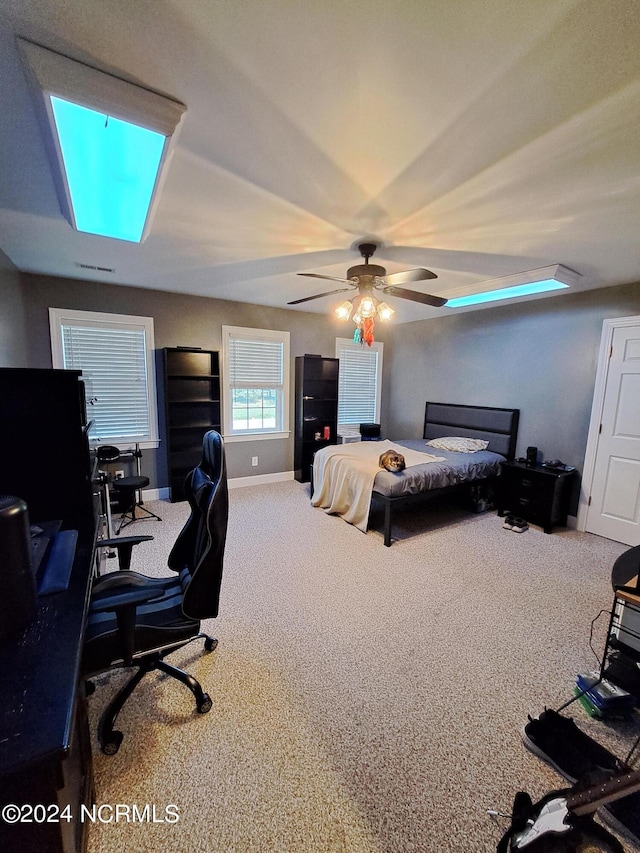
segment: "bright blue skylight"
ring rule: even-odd
[[[446,308],[454,308],[529,295],[545,292],[568,287],[569,286],[554,279],[547,279],[539,281],[490,291],[488,291],[446,300]]]
[[[117,119],[57,97],[50,97],[65,168],[67,182],[77,230],[102,236],[136,242],[141,240],[155,185],[166,138],[160,133]]]

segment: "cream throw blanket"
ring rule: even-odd
[[[376,474],[382,470],[379,466],[378,461],[381,454],[389,450],[395,451],[403,456],[407,467],[430,462],[442,461],[443,457],[439,457],[410,449],[387,441],[358,442],[326,447],[315,453],[313,469],[314,481],[314,490],[311,502],[313,506],[322,507],[328,514],[336,514],[366,533],[372,491]]]

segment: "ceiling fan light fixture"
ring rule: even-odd
[[[334,310],[337,317],[341,320],[348,320],[351,316],[354,307],[352,302],[345,300],[337,306]]]
[[[358,311],[363,319],[368,319],[375,316],[377,309],[377,300],[373,297],[369,295],[364,295],[361,299]]]
[[[385,302],[380,302],[377,307],[377,312],[379,317],[382,321],[386,321],[391,320],[394,314],[396,313],[394,309]]]

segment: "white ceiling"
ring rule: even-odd
[[[560,263],[582,274],[578,289],[616,285],[640,280],[640,19],[639,0],[343,0],[0,0],[0,248],[22,270],[283,307],[288,301],[332,289],[331,283],[296,276],[303,271],[344,277],[347,267],[362,262],[354,245],[367,235],[383,242],[374,260],[392,272],[413,267],[431,268],[439,278],[408,287],[447,297],[478,287],[481,281]],[[15,39],[17,35],[169,95],[187,105],[150,234],[141,246],[75,233],[60,212],[49,165]],[[389,297],[400,322],[454,312]],[[292,309],[328,312],[337,300],[328,296]],[[86,272],[77,263],[116,269],[114,273]]]

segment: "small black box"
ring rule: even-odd
[[[359,428],[361,436],[363,440],[376,440],[380,438],[381,427],[380,424],[370,423],[361,423]]]
[[[526,465],[532,467],[537,465],[538,457],[538,448],[534,446],[529,446],[526,450]]]

